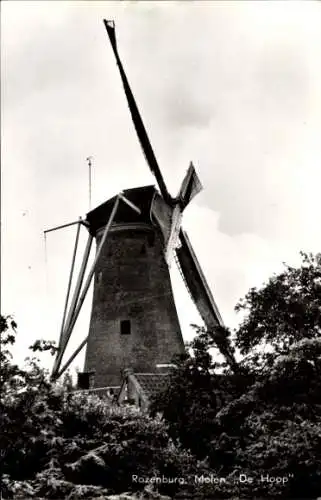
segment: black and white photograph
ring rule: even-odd
[[[4,0],[1,4],[1,300],[0,333],[0,500],[112,500],[321,499],[321,2],[309,0],[93,0]]]

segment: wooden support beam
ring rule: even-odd
[[[60,335],[58,347],[60,350],[63,336],[63,334],[65,323],[67,313],[67,309],[69,300],[70,293],[72,281],[74,269],[76,257],[78,245],[80,232],[80,222],[77,227],[77,230],[75,242],[72,258],[71,268],[70,271],[68,283],[66,296],[64,309],[62,322]]]
[[[139,214],[141,214],[141,210],[133,203],[124,196],[123,193],[121,193],[117,196],[119,196],[121,200],[135,211]]]
[[[117,211],[119,205],[120,197],[121,196],[117,195],[114,205],[107,224],[104,230],[102,238],[97,249],[96,255],[88,276],[86,281],[82,292],[77,303],[77,305],[71,316],[69,323],[67,319],[66,328],[64,334],[64,340],[63,351],[60,352],[59,361],[55,371],[54,378],[58,378],[62,371],[58,372],[62,357],[76,322],[83,304],[94,274],[98,260],[107,237],[109,231]]]
[[[80,224],[85,225],[83,226],[87,227],[89,226],[88,222],[84,220],[80,217],[77,221],[73,221],[73,222],[58,226],[44,231],[44,234],[46,234],[53,231],[71,226],[73,225]]]
[[[77,282],[75,288],[67,319],[64,326],[64,330],[61,337],[61,343],[59,351],[57,352],[57,356],[55,362],[52,373],[52,377],[56,378],[55,376],[58,370],[69,339],[66,334],[66,332],[72,319],[77,303],[80,293],[89,256],[92,244],[93,236],[89,234],[84,254],[82,263]]]
[[[83,348],[86,344],[88,342],[89,334],[82,342],[74,352],[72,355],[59,371],[56,376],[57,379],[66,371],[72,362]]]

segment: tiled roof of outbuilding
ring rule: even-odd
[[[136,379],[139,384],[147,397],[149,398],[165,390],[169,383],[170,374],[166,373],[134,373],[133,375]]]

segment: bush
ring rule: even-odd
[[[321,397],[320,393],[321,377],[321,255],[314,256],[302,254],[302,265],[297,270],[286,265],[285,272],[271,278],[260,290],[252,289],[236,308],[248,312],[241,325],[234,334],[235,346],[222,342],[217,332],[211,332],[198,328],[196,337],[190,346],[189,354],[179,361],[169,387],[153,405],[154,413],[161,412],[168,424],[170,435],[178,439],[200,459],[207,459],[209,470],[225,479],[218,484],[201,484],[198,492],[202,497],[229,498],[278,497],[303,498],[316,498],[321,492],[321,463],[319,451],[321,447]],[[211,356],[214,347],[227,354],[225,364],[214,363]],[[237,367],[229,359],[234,347],[240,347],[243,356]],[[253,479],[240,481],[239,477]]]
[[[133,475],[143,478],[165,476],[180,477],[189,474],[195,461],[191,454],[174,443],[169,436],[167,424],[158,417],[153,418],[135,408],[111,406],[109,401],[83,393],[68,394],[62,385],[50,383],[48,373],[41,369],[36,358],[29,359],[27,366],[23,370],[12,364],[9,351],[2,350],[5,369],[2,373],[1,425],[7,429],[0,435],[1,457],[1,466],[4,474],[3,493],[7,498],[31,497],[64,498],[71,495],[80,496],[104,494],[108,492],[143,491],[147,484],[133,481]],[[2,320],[2,344],[7,345],[14,342],[16,332],[11,330],[7,319]],[[160,490],[175,493],[179,484],[169,485],[159,485]],[[42,348],[44,344],[39,342],[35,348]]]
[[[22,369],[12,363],[9,349],[15,338],[16,323],[9,317],[1,319],[1,424],[4,431],[0,434],[1,462],[3,473],[3,495],[7,498],[91,498],[111,492],[136,491],[151,499],[156,490],[178,499],[233,498],[316,498],[321,492],[321,391],[321,258],[305,255],[300,269],[287,268],[281,275],[275,276],[260,290],[253,289],[237,307],[246,311],[248,315],[234,335],[220,327],[212,332],[199,328],[187,354],[179,359],[168,389],[153,402],[151,416],[130,407],[119,408],[95,396],[80,393],[70,394],[60,385],[50,383],[47,373],[41,369],[36,359],[30,359],[26,368]],[[153,485],[143,481],[133,481],[133,476],[144,478],[168,478]],[[38,341],[32,350],[53,350],[52,344]],[[218,349],[224,359],[221,363],[213,362],[212,349]],[[236,345],[242,350],[243,358],[237,364],[234,355]]]

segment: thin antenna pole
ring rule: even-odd
[[[91,205],[92,187],[92,161],[93,157],[91,156],[90,156],[86,158],[88,164],[89,170],[89,210],[91,210]]]

